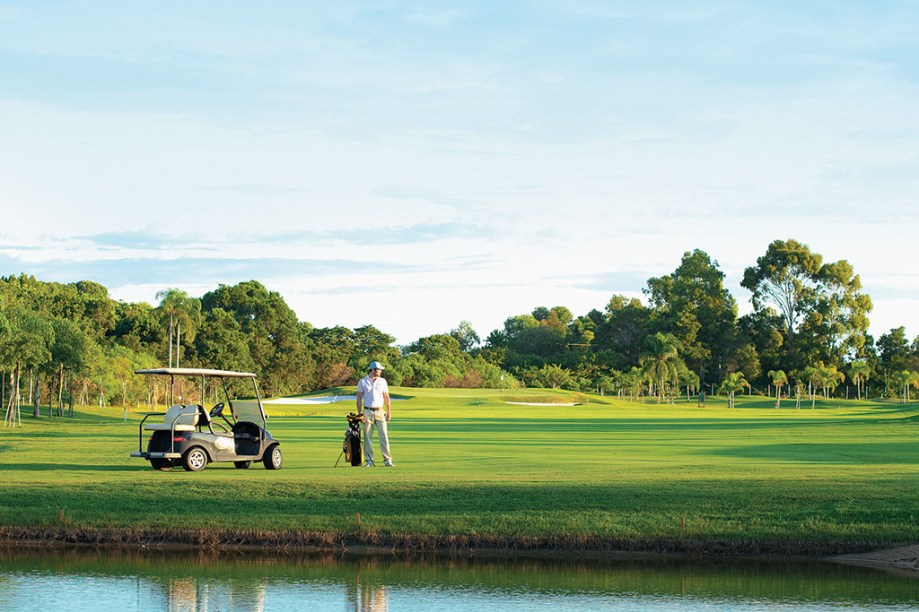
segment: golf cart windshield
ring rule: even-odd
[[[266,417],[258,401],[250,400],[237,400],[231,402],[232,411],[234,417],[237,422],[243,421],[252,422],[258,424],[265,424]]]

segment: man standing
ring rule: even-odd
[[[363,414],[362,423],[362,430],[364,442],[364,452],[366,459],[365,467],[374,467],[372,437],[374,429],[378,430],[381,453],[386,467],[394,467],[389,446],[387,425],[391,415],[391,403],[387,381],[381,376],[384,366],[377,361],[373,361],[369,366],[367,375],[358,382],[356,394],[356,403],[358,414]]]

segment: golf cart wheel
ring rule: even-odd
[[[196,446],[188,450],[183,457],[183,466],[186,471],[197,472],[203,470],[206,466],[208,462],[208,458],[206,452],[200,447]]]
[[[245,460],[247,461],[238,461],[234,462],[234,466],[238,469],[247,469],[251,466],[251,461]]]
[[[263,458],[263,462],[266,469],[271,470],[276,470],[281,469],[283,462],[282,452],[281,451],[279,445],[276,444],[268,449]]]
[[[163,471],[168,471],[172,469],[173,465],[171,461],[167,459],[153,458],[155,459],[150,459],[151,467],[156,470]]]

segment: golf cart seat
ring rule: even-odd
[[[197,411],[198,416],[198,420],[196,425],[203,426],[209,426],[212,421],[210,414],[202,405],[198,404],[186,406],[186,408],[193,409]]]
[[[214,443],[219,449],[224,450],[233,446],[233,433],[226,431],[215,431],[212,425],[213,419],[209,411],[199,404],[198,405],[188,406],[185,408],[196,408],[198,415],[197,427],[202,428],[206,428],[208,432],[216,436]],[[219,428],[223,428],[222,424],[218,423]]]
[[[155,430],[176,431],[195,431],[199,416],[199,411],[197,405],[184,406],[177,404],[170,407],[165,414],[163,423],[153,423],[144,425],[144,430],[157,431]]]

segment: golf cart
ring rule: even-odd
[[[187,471],[201,471],[209,462],[233,462],[237,469],[247,469],[253,461],[261,461],[268,470],[281,469],[283,460],[279,444],[267,430],[267,420],[258,391],[255,374],[221,370],[189,368],[161,368],[135,371],[136,374],[148,376],[169,376],[169,389],[174,390],[176,377],[200,378],[202,399],[206,396],[207,379],[218,379],[223,393],[223,401],[217,403],[208,411],[200,404],[174,404],[165,412],[147,413],[139,424],[138,450],[129,455],[149,461],[155,470],[167,470],[180,465]],[[248,400],[233,400],[227,383],[233,379],[249,379],[254,399]],[[145,432],[149,435],[146,451],[142,450]],[[150,419],[157,416],[163,419]]]

